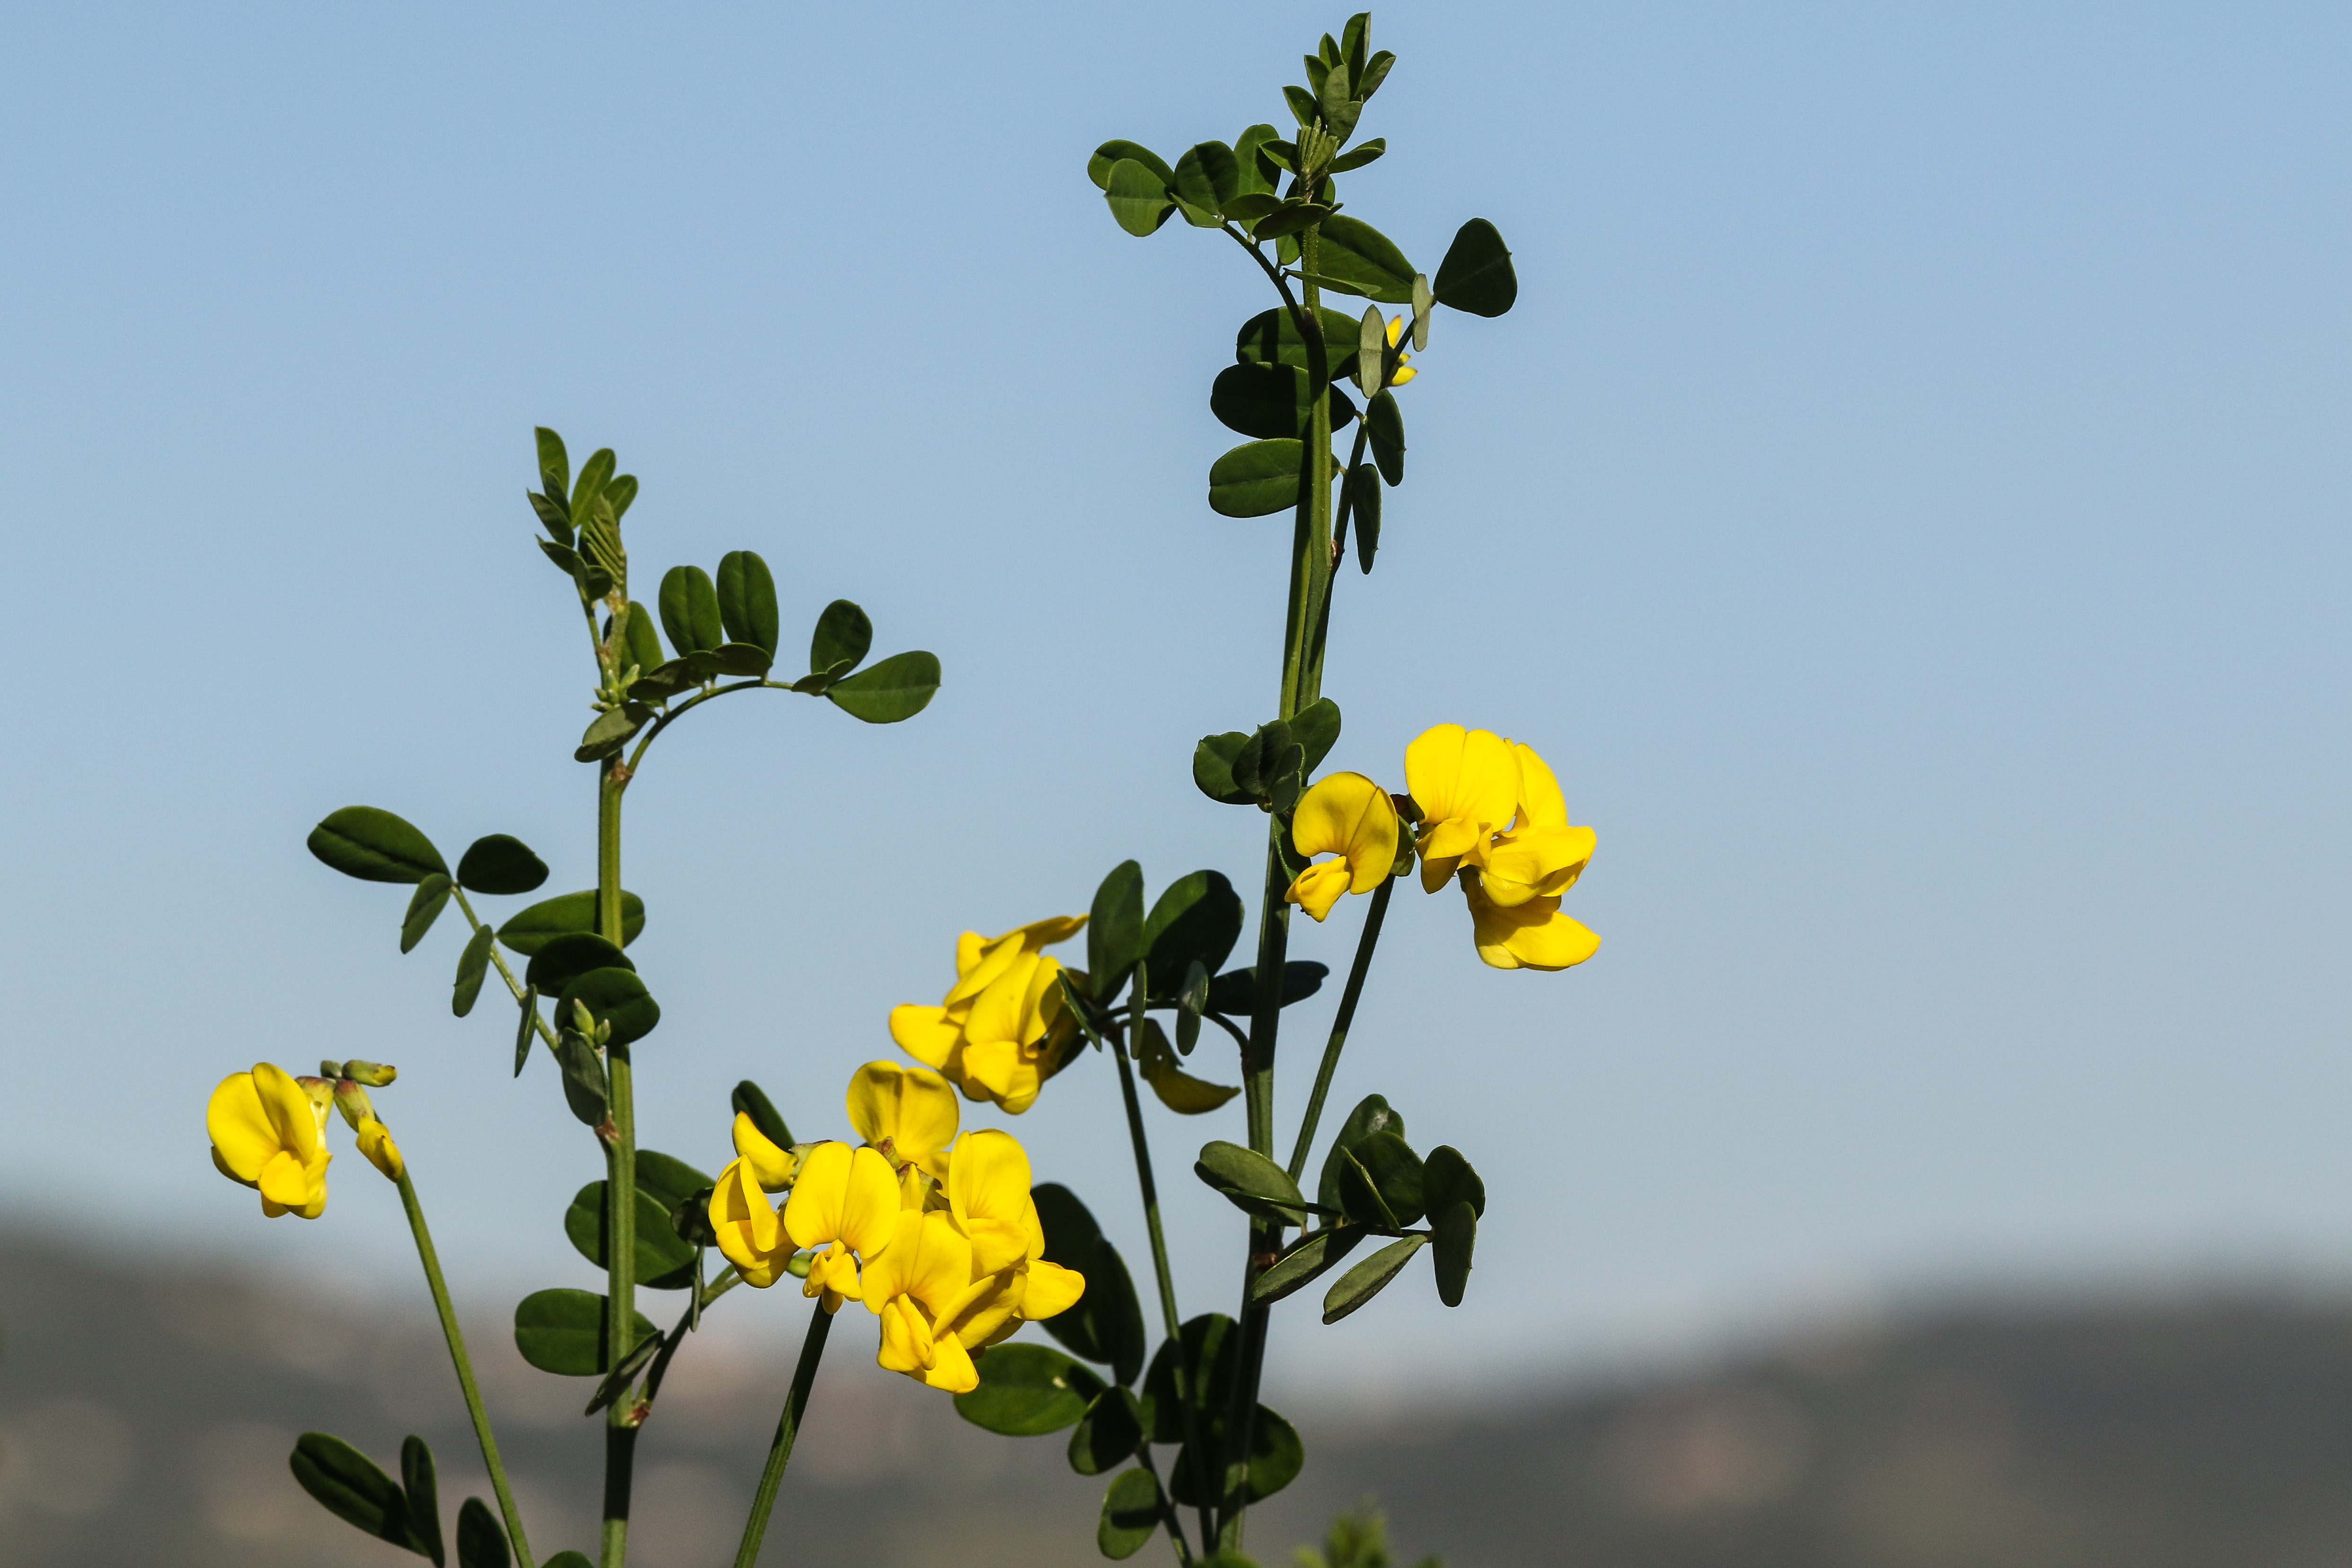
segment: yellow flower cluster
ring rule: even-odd
[[[956,954],[957,980],[940,1005],[901,1005],[889,1016],[890,1036],[903,1050],[954,1082],[971,1100],[992,1101],[1008,1114],[1020,1114],[1034,1103],[1045,1080],[1064,1067],[1079,1044],[1076,1022],[1065,1012],[1060,984],[1063,965],[1041,950],[1068,939],[1084,927],[1087,916],[1045,919],[987,939],[969,931],[959,938]]]
[[[955,1092],[939,1073],[877,1060],[859,1069],[846,1093],[848,1119],[863,1142],[855,1148],[838,1140],[781,1150],[741,1114],[733,1127],[737,1155],[716,1182],[709,1211],[720,1250],[754,1287],[772,1285],[796,1254],[806,1254],[804,1292],[832,1313],[845,1300],[861,1300],[880,1321],[879,1364],[953,1394],[978,1386],[973,1353],[1011,1336],[1025,1321],[1050,1317],[1076,1303],[1086,1288],[1082,1275],[1047,1261],[1025,1153],[1017,1141],[1000,1130],[960,1132]],[[787,1190],[782,1207],[770,1205],[768,1194]]]
[[[356,1132],[359,1151],[388,1178],[397,1182],[405,1169],[402,1154],[356,1083],[307,1076],[296,1078],[271,1063],[259,1063],[248,1071],[230,1074],[215,1088],[205,1111],[214,1164],[226,1177],[260,1192],[264,1214],[272,1218],[289,1213],[307,1219],[320,1217],[327,1201],[325,1173],[331,1157],[324,1143],[329,1107],[339,1104]]]

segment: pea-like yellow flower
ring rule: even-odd
[[[349,1076],[337,1076],[329,1084],[334,1105],[355,1132],[358,1149],[386,1178],[398,1183],[404,1172],[404,1161],[383,1123],[376,1117],[365,1089],[358,1079]],[[358,1067],[382,1080],[378,1087],[390,1083],[395,1069],[365,1063],[345,1064]]]
[[[1417,373],[1410,364],[1411,353],[1398,355],[1396,369],[1386,378],[1384,384],[1391,387],[1401,386],[1413,379]],[[1391,349],[1399,343],[1405,323],[1405,319],[1402,314],[1391,317],[1387,329],[1387,339]]]
[[[1066,940],[1084,927],[1087,916],[1043,920],[989,939],[967,931],[959,940],[956,955],[958,980],[939,1006],[903,1005],[893,1009],[888,1021],[892,1038],[902,1049],[955,1083],[970,1100],[992,1101],[1008,1114],[1020,1114],[1034,1103],[1045,1079],[1059,1070],[1074,1053],[1078,1038],[1075,1020],[1066,1015],[1061,995],[1059,963],[1041,949]]]
[[[1291,830],[1293,847],[1305,858],[1331,853],[1340,858],[1310,865],[1291,883],[1285,895],[1286,901],[1300,905],[1316,921],[1322,921],[1343,892],[1369,893],[1390,875],[1395,861],[1400,829],[1398,813],[1389,794],[1367,776],[1351,772],[1330,774],[1317,782],[1299,800],[1294,813]]]
[[[1449,724],[1428,729],[1406,749],[1407,786],[1423,818],[1418,840],[1423,888],[1431,891],[1458,875],[1469,904],[1478,955],[1491,967],[1557,970],[1584,962],[1598,949],[1600,938],[1582,924],[1559,912],[1560,896],[1578,879],[1595,848],[1593,829],[1569,825],[1563,795],[1550,768],[1532,748],[1486,732]]]
[[[756,1185],[764,1193],[782,1192],[792,1184],[799,1165],[799,1157],[791,1150],[773,1143],[747,1113],[738,1112],[731,1128],[731,1141],[740,1162],[746,1165]]]
[[[891,1243],[901,1202],[900,1184],[888,1161],[876,1149],[827,1141],[814,1146],[805,1157],[781,1215],[787,1237],[795,1247],[814,1251],[803,1294],[823,1299],[826,1311],[836,1311],[842,1300],[862,1299],[859,1262],[869,1267]]]
[[[785,1265],[796,1249],[785,1232],[781,1214],[767,1199],[755,1160],[746,1155],[730,1163],[716,1179],[709,1204],[710,1224],[719,1249],[748,1284],[765,1289],[785,1272]]]
[[[325,1170],[331,1157],[325,1146],[324,1127],[333,1091],[322,1079],[299,1080],[273,1064],[258,1063],[249,1071],[231,1074],[220,1082],[207,1102],[206,1121],[215,1165],[227,1177],[259,1192],[265,1215],[272,1218],[290,1212],[307,1219],[319,1217],[326,1205]]]
[[[1484,730],[1466,730],[1458,724],[1440,724],[1426,731],[1407,746],[1405,754],[1406,789],[1423,816],[1415,845],[1421,858],[1423,890],[1433,892],[1448,881],[1465,859],[1479,864],[1492,837],[1508,827],[1517,809],[1519,770],[1509,742]]]
[[[961,1117],[954,1092],[939,1073],[877,1060],[863,1067],[853,1077],[845,1096],[849,1121],[861,1138],[902,1174],[910,1167],[942,1184],[949,1174],[948,1147],[956,1140]]]
[[[404,1172],[404,1160],[384,1124],[371,1116],[362,1120],[356,1131],[358,1151],[388,1179],[398,1182]]]

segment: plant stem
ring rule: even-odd
[[[1293,1182],[1297,1183],[1305,1167],[1325,1100],[1345,1043],[1397,878],[1386,877],[1373,891],[1351,968],[1324,1053],[1287,1169]]]
[[[460,1385],[520,1568],[534,1568],[522,1522],[503,1466],[426,1223],[412,1181],[404,1169],[396,1183]]]
[[[608,1243],[607,1373],[633,1349],[635,1205],[635,1142],[632,1067],[627,1046],[616,1043],[607,1047],[609,1120],[606,1237]],[[607,1412],[605,1477],[600,1561],[603,1568],[621,1568],[625,1559],[635,1443],[638,1427],[633,1399],[617,1397]],[[599,778],[597,921],[600,933],[616,947],[623,945],[621,868],[621,804],[627,775],[609,757],[602,765]]]
[[[1171,1366],[1187,1453],[1191,1458],[1204,1542],[1211,1538],[1210,1499],[1213,1496],[1206,1483],[1205,1459],[1197,1437],[1196,1405],[1182,1352],[1181,1325],[1140,1104],[1124,1035],[1113,1033],[1109,1047],[1117,1063],[1150,1244],[1166,1336],[1174,1347]],[[1132,1013],[1129,1027],[1139,1041],[1145,1018],[1148,993],[1148,965],[1139,960],[1135,970]]]
[[[812,1315],[789,1393],[767,1459],[739,1551],[734,1561],[734,1568],[751,1568],[758,1557],[767,1523],[802,1421],[833,1319],[821,1299],[812,1304]]]
[[[1162,1523],[1168,1533],[1181,1568],[1190,1568],[1192,1557],[1189,1542],[1183,1532],[1180,1512],[1160,1479],[1150,1451],[1150,1443],[1148,1436],[1138,1444],[1135,1456],[1139,1467],[1151,1476],[1160,1496]]]

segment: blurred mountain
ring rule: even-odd
[[[1292,1490],[1253,1514],[1252,1551],[1273,1568],[1340,1509],[1375,1493],[1389,1512],[1402,1561],[1439,1551],[1456,1568],[1556,1563],[1585,1568],[2335,1568],[2352,1563],[2352,1301],[2217,1294],[2198,1300],[1956,1307],[1750,1348],[1698,1369],[1382,1414],[1290,1409],[1307,1438],[1308,1468]],[[229,1262],[92,1253],[28,1231],[0,1235],[0,1560],[13,1568],[260,1568],[415,1562],[326,1515],[290,1479],[285,1457],[300,1431],[329,1429],[390,1462],[404,1433],[423,1434],[439,1457],[444,1515],[487,1488],[434,1325],[412,1300],[388,1305],[324,1282],[257,1274]],[[765,1562],[979,1567],[1089,1563],[1100,1484],[1068,1472],[1060,1438],[1000,1439],[959,1422],[944,1399],[873,1368],[863,1334],[829,1363],[768,1541]],[[681,1354],[640,1450],[635,1559],[648,1568],[701,1568],[729,1560],[790,1369],[772,1345],[722,1332],[714,1323]],[[593,1544],[597,1428],[578,1415],[587,1385],[530,1371],[494,1314],[468,1329],[540,1557]]]

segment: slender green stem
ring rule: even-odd
[[[631,752],[625,772],[633,776],[645,753],[656,738],[676,720],[709,701],[734,692],[759,689],[793,690],[789,683],[761,679],[746,680],[701,692],[675,707],[665,709],[655,720]]]
[[[1328,1093],[1341,1055],[1397,878],[1384,879],[1373,891],[1349,973],[1301,1124],[1287,1170],[1294,1184],[1301,1178]]]
[[[515,977],[494,941],[488,952],[490,960],[519,1005],[526,994],[525,985]],[[485,925],[471,908],[463,889],[453,884],[453,892],[462,913],[477,932]],[[532,1021],[540,1036],[551,1052],[557,1044],[557,1033],[534,1008]]]
[[[1189,1568],[1193,1559],[1190,1544],[1183,1531],[1180,1511],[1160,1479],[1156,1466],[1151,1457],[1150,1437],[1147,1434],[1137,1445],[1135,1455],[1139,1467],[1151,1476],[1160,1499],[1161,1521],[1170,1537],[1180,1568]]]
[[[522,1523],[478,1385],[431,1237],[411,1178],[404,1170],[396,1183],[478,1440],[520,1568],[534,1568]]]
[[[607,1201],[608,1275],[607,1318],[608,1373],[634,1346],[635,1164],[632,1064],[626,1045],[614,1043],[606,1051],[609,1111]],[[600,1560],[603,1568],[621,1568],[625,1560],[634,1454],[638,1418],[633,1399],[616,1398],[607,1413],[605,1478]],[[617,947],[623,943],[621,868],[621,805],[626,779],[611,758],[601,768],[599,784],[597,916],[600,933]]]
[[[808,1401],[833,1318],[821,1300],[812,1304],[812,1315],[787,1399],[777,1427],[733,1568],[751,1568],[756,1562],[766,1528]]]

